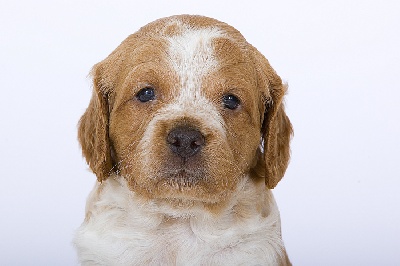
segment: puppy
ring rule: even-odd
[[[76,233],[74,240],[81,265],[290,265],[281,236],[279,212],[271,191],[283,177],[289,161],[289,144],[292,132],[291,124],[284,111],[283,98],[287,89],[264,56],[248,43],[236,28],[207,17],[183,15],[164,18],[148,24],[122,42],[107,58],[93,67],[93,93],[89,106],[79,122],[79,141],[88,164],[97,177],[97,181],[87,200],[85,220]]]

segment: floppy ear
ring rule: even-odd
[[[271,189],[274,188],[284,175],[288,165],[290,156],[290,140],[293,132],[291,123],[284,110],[283,98],[287,90],[287,85],[283,84],[281,79],[272,68],[266,58],[254,48],[256,59],[256,66],[259,77],[259,87],[261,91],[261,96],[262,100],[261,107],[263,120],[262,125],[262,137],[264,145],[265,177],[266,186]]]
[[[290,156],[290,149],[289,144],[293,131],[289,119],[285,113],[283,103],[280,101],[266,111],[265,121],[266,123],[263,130],[264,150],[264,156],[266,171],[266,180],[265,180],[267,187],[271,189],[274,188],[284,175],[288,165]]]
[[[91,170],[96,174],[98,181],[103,181],[109,176],[112,168],[111,151],[108,130],[109,117],[108,98],[107,93],[100,84],[101,80],[99,68],[95,66],[92,71],[93,79],[93,90],[91,99],[88,107],[78,123],[78,138],[82,148],[82,152]]]

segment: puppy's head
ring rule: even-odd
[[[291,124],[285,113],[282,101],[287,88],[263,56],[243,38],[239,32],[227,24],[208,18],[197,16],[176,16],[159,20],[149,24],[130,36],[106,59],[94,66],[92,73],[94,86],[92,99],[79,124],[79,139],[87,162],[99,181],[103,181],[111,174],[115,172],[127,179],[131,190],[146,198],[185,201],[195,201],[214,204],[227,199],[244,177],[265,178],[266,186],[274,188],[284,174],[289,160],[289,142],[292,131]]]

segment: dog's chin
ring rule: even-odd
[[[168,171],[164,173],[162,179],[161,178],[162,185],[170,186],[171,187],[178,191],[183,192],[186,190],[195,188],[203,179],[204,174],[200,172],[201,173],[191,170],[186,169],[184,168],[180,168],[182,169],[171,170],[173,171]]]
[[[193,202],[216,203],[220,198],[220,192],[215,187],[211,186],[212,181],[206,178],[207,175],[200,169],[196,171],[182,168],[183,169],[176,169],[164,172],[161,176],[158,177],[156,186],[161,193],[157,193],[156,198],[182,203],[186,201],[189,202]]]

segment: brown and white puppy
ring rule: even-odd
[[[106,59],[94,66],[92,73],[94,86],[92,99],[79,124],[79,138],[84,155],[91,169],[97,176],[97,182],[87,201],[86,216],[74,239],[80,262],[87,265],[289,265],[281,234],[279,212],[270,189],[274,188],[283,176],[289,162],[289,144],[292,128],[282,102],[287,88],[262,54],[249,44],[239,32],[227,24],[206,17],[182,15],[161,19],[147,25],[121,43]]]

